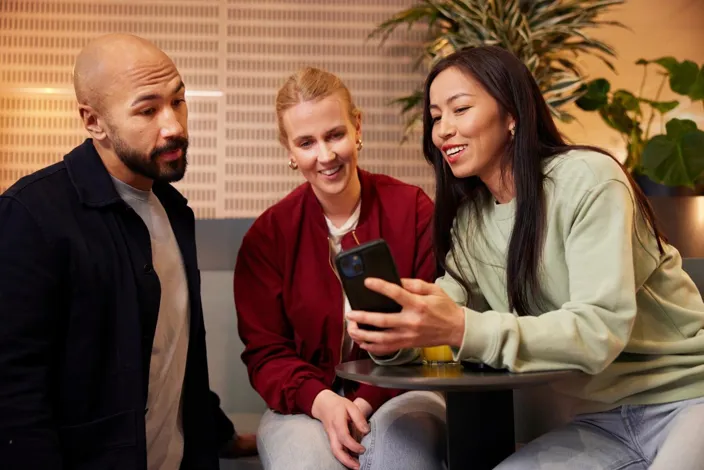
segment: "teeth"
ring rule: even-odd
[[[458,153],[463,150],[468,146],[464,145],[462,146],[458,146],[447,150],[446,153],[449,156],[451,156]]]
[[[322,170],[321,173],[327,176],[330,176],[334,174],[339,171],[341,167],[339,166],[334,168],[326,170]]]

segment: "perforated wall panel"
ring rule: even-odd
[[[303,181],[302,177],[288,169],[286,154],[278,143],[273,105],[275,93],[285,77],[303,65],[321,66],[342,76],[363,112],[363,135],[365,146],[360,156],[362,166],[370,171],[386,173],[421,186],[431,195],[432,179],[417,140],[400,146],[402,122],[397,109],[386,105],[388,101],[411,91],[424,78],[414,71],[405,51],[409,44],[392,39],[389,47],[379,50],[377,42],[365,39],[376,24],[412,2],[405,0],[303,0],[299,1],[269,0],[158,0],[154,2],[90,0],[1,0],[0,5],[0,192],[4,190],[20,177],[56,161],[87,136],[80,123],[71,86],[71,70],[76,53],[93,37],[107,32],[129,32],[150,39],[166,51],[177,63],[188,89],[190,145],[188,175],[177,186],[185,193],[199,218],[251,217],[257,215]]]

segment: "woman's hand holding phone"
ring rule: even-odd
[[[376,355],[386,355],[405,348],[438,346],[445,345],[460,347],[463,341],[465,325],[465,315],[463,309],[454,302],[439,286],[417,279],[402,279],[402,286],[375,278],[366,278],[365,285],[368,289],[390,298],[402,307],[401,313],[386,313],[357,311],[353,310],[347,313],[349,335],[362,348]],[[359,328],[360,323],[377,327],[378,331]]]

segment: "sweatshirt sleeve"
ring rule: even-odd
[[[574,211],[571,228],[565,240],[565,254],[569,277],[570,300],[559,309],[536,316],[517,316],[512,313],[493,311],[481,312],[465,307],[465,328],[463,344],[455,352],[456,357],[468,360],[478,360],[496,368],[506,368],[515,372],[563,369],[576,369],[591,374],[597,374],[606,368],[624,349],[632,330],[636,313],[636,299],[632,242],[633,238],[635,205],[627,183],[617,180],[608,180],[585,192]]]
[[[296,351],[293,330],[285,314],[282,296],[283,292],[283,279],[277,262],[276,233],[271,227],[262,227],[259,220],[245,236],[237,258],[234,276],[234,292],[238,321],[238,330],[245,347],[242,358],[248,369],[251,384],[271,409],[284,414],[304,413],[310,416],[313,402],[318,393],[327,388],[323,371],[300,358]]]
[[[457,304],[463,306],[470,305],[481,312],[486,306],[486,302],[476,285],[476,281],[470,270],[466,269],[462,271],[471,289],[469,296],[464,287],[455,279],[450,274],[446,273],[435,280],[435,283],[443,289]],[[373,355],[370,355],[375,362],[380,365],[400,365],[421,362],[421,348],[407,348],[399,351],[394,355],[382,357]],[[446,261],[446,266],[451,269],[456,273],[460,272],[454,257],[451,252],[447,254]],[[461,216],[456,223],[461,224],[467,224]],[[454,240],[455,228],[452,231]],[[462,252],[457,246],[458,253]]]

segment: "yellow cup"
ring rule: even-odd
[[[432,378],[453,378],[461,376],[463,368],[461,364],[453,363],[442,363],[440,364],[428,365],[424,364],[421,367],[423,377]]]
[[[453,360],[453,355],[450,347],[445,345],[446,346],[439,346],[422,348],[421,352],[421,356],[424,365],[429,365],[457,364],[459,362]]]

